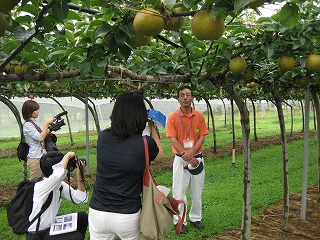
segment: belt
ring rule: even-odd
[[[196,158],[203,158],[203,154],[201,153],[199,153],[193,156]],[[174,154],[177,155],[175,156],[182,157],[182,155],[180,154]]]

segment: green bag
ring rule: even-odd
[[[146,166],[144,172],[143,182],[142,203],[142,207],[140,219],[140,228],[141,232],[145,239],[151,239],[155,240],[159,239],[164,235],[170,231],[173,224],[173,215],[178,215],[178,223],[176,226],[176,233],[180,234],[186,212],[186,208],[185,204],[183,200],[178,200],[174,199],[170,192],[167,196],[157,188],[157,184],[154,179],[150,171],[149,166],[149,153],[147,141],[146,136],[143,137],[145,150]],[[181,217],[178,208],[179,204],[184,204],[184,211]]]

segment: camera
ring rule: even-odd
[[[64,121],[64,119],[60,118],[68,113],[69,112],[66,111],[62,112],[58,114],[54,117],[54,121],[52,125],[49,126],[49,128],[50,132],[55,131],[56,131],[60,130],[62,126],[66,125]]]
[[[149,120],[153,121],[158,129],[161,129],[165,127],[166,123],[166,116],[162,113],[159,111],[153,110],[155,109],[150,109],[148,112],[148,120]]]
[[[82,166],[80,162],[79,161],[86,163],[86,159],[75,157],[74,157],[70,159],[67,165],[67,169],[69,173],[70,172],[75,171],[73,170],[77,168],[77,164],[79,164],[79,169],[82,170]]]

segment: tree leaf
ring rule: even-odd
[[[76,47],[78,48],[69,48],[65,53],[66,57],[67,55],[69,60],[70,59],[74,58],[74,57],[78,59],[80,55],[81,56],[82,56],[86,54],[87,53],[87,49],[86,48],[82,48]]]
[[[96,30],[95,35],[97,37],[103,36],[107,34],[112,28],[109,24],[105,23],[104,23]]]
[[[190,8],[191,6],[190,0],[183,0],[183,4],[186,8]]]
[[[247,5],[251,2],[255,1],[253,0],[235,0],[234,3],[234,11],[236,12],[238,11]]]
[[[68,14],[68,19],[80,21],[82,21],[82,19],[80,15],[73,11],[69,11]]]
[[[213,83],[211,81],[207,80],[202,84],[208,91],[213,91],[214,87]]]
[[[24,59],[23,63],[26,63],[27,64],[31,62],[38,62],[40,61],[40,57],[39,54],[35,53],[31,53],[27,55]]]
[[[106,56],[101,55],[99,56],[95,56],[91,64],[92,69],[93,73],[93,74],[98,75],[102,75],[104,73],[105,67],[107,63],[108,59]]]
[[[122,45],[125,41],[127,39],[128,35],[123,32],[122,30],[118,29],[117,30],[114,34],[114,37],[119,44]]]
[[[38,16],[37,15],[39,11],[38,7],[32,4],[27,4],[22,7],[22,12],[26,12],[29,13],[34,16]]]
[[[19,46],[18,42],[16,41],[10,41],[8,42],[3,46],[2,51],[3,52],[7,54],[10,54],[13,50]]]
[[[80,75],[83,76],[91,71],[91,62],[87,60],[84,60],[80,65]]]
[[[266,54],[267,58],[269,58],[273,55],[274,51],[274,47],[273,44],[265,43],[262,45],[262,48]]]
[[[162,3],[163,4],[161,0],[145,0],[144,3],[146,6],[149,5],[151,5],[154,9],[158,9],[162,7]]]
[[[135,32],[134,31],[133,24],[125,24],[122,22],[121,24],[120,22],[119,29],[121,29],[125,34],[126,32],[126,35],[130,36],[134,35]]]
[[[292,29],[293,28],[298,24],[299,16],[299,8],[296,4],[292,3],[288,3],[284,5],[280,11],[279,16],[279,21],[282,25],[288,29]]]
[[[123,57],[127,60],[129,57],[131,53],[131,48],[125,44],[123,44],[119,49],[119,51]]]
[[[154,69],[155,72],[159,74],[163,74],[163,75],[167,74],[167,71],[162,67],[156,66]]]
[[[29,15],[23,15],[25,16],[20,16],[15,19],[16,22],[21,24],[23,23],[27,23],[32,21],[32,17]]]
[[[67,3],[63,1],[61,2],[57,2],[53,5],[52,10],[52,14],[53,12],[54,17],[60,20],[66,19],[68,17],[69,7]]]
[[[14,34],[16,39],[17,39],[22,42],[29,38],[31,35],[35,33],[35,29],[30,29],[26,30],[22,27],[19,27],[15,29],[15,33]]]
[[[65,50],[66,49],[57,49],[59,50],[55,50],[51,52],[48,56],[49,59],[55,61],[53,60],[60,59],[64,56]]]

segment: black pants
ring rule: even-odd
[[[50,229],[51,228],[44,230],[40,231],[36,234],[37,233],[27,233],[26,236],[26,240],[84,240],[88,224],[88,216],[86,212],[78,212],[77,227],[77,231],[73,232],[62,234],[51,236],[49,235]]]

